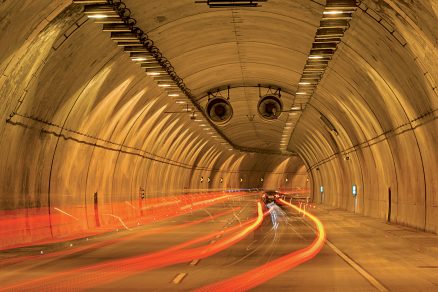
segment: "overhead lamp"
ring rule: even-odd
[[[158,76],[162,73],[158,72],[147,72],[145,73],[149,76]]]
[[[176,101],[177,104],[184,104],[187,102],[185,101]]]
[[[160,64],[159,64],[154,60],[150,60],[152,61],[144,61],[141,63],[141,67],[146,69],[146,72],[152,72],[156,70],[161,68]]]
[[[307,58],[312,59],[323,59],[323,56],[317,55],[311,55]]]
[[[111,32],[111,34],[110,38],[115,41],[128,41],[137,43],[139,42],[136,35],[134,33],[128,32]]]
[[[311,85],[311,83],[309,82],[300,82],[297,84],[302,85]]]
[[[171,87],[171,84],[166,84],[168,83],[164,84],[158,84],[159,87]]]
[[[326,15],[333,15],[345,13],[346,12],[340,11],[333,10],[329,11],[324,11],[323,14]]]
[[[309,93],[305,92],[296,92],[296,95],[309,95]]]
[[[89,14],[88,16],[87,14],[88,18],[95,19],[103,19],[108,17],[108,15],[100,14]]]
[[[169,93],[168,96],[171,97],[178,97],[181,96],[177,93]]]
[[[144,57],[131,57],[131,60],[135,62],[147,61],[146,60],[148,59]]]

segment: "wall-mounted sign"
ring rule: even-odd
[[[357,186],[356,185],[352,185],[352,195],[355,196],[357,195]]]

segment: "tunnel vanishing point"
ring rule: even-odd
[[[140,0],[59,0],[7,1],[0,2],[0,248],[4,249],[78,237],[103,230],[115,223],[135,221],[139,209],[147,211],[147,202],[166,202],[166,198],[182,198],[189,194],[212,194],[259,189],[295,190],[307,194],[312,202],[349,211],[434,234],[438,233],[438,3],[434,0],[293,0],[244,1]]]

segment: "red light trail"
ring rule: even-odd
[[[282,257],[236,276],[219,282],[208,285],[196,290],[197,291],[245,291],[260,285],[265,282],[301,264],[308,261],[317,255],[324,245],[326,234],[322,224],[318,218],[306,211],[284,200],[280,199],[280,202],[302,213],[310,219],[315,224],[317,232],[317,237],[309,246]]]
[[[1,288],[0,291],[4,291],[12,289],[34,289],[38,290],[51,291],[63,289],[77,289],[81,290],[93,287],[131,276],[134,274],[179,263],[188,262],[196,258],[201,259],[217,253],[227,248],[243,239],[251,232],[261,225],[264,217],[267,213],[263,213],[261,204],[257,203],[257,209],[258,215],[256,219],[250,220],[240,225],[206,235],[154,253],[89,266],[55,274]],[[227,237],[217,241],[213,244],[189,249],[183,249],[196,244],[205,242],[219,235],[228,234],[237,230],[237,232]]]

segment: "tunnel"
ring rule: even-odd
[[[0,267],[0,291],[110,290],[179,291],[268,291],[438,291],[438,2],[434,0],[207,0],[203,1],[185,0],[61,0],[5,1],[0,1]]]

